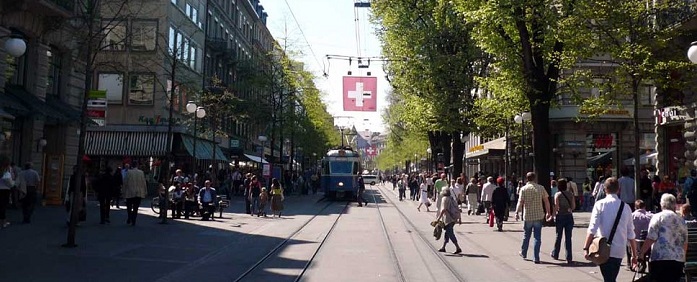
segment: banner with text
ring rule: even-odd
[[[361,77],[343,76],[343,111],[370,111],[375,112],[377,103],[377,77]]]

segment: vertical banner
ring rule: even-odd
[[[106,126],[107,102],[107,90],[91,90],[89,93],[89,98],[87,104],[87,116],[100,126]]]
[[[365,111],[374,112],[376,111],[377,97],[377,77],[359,77],[343,76],[343,111]]]

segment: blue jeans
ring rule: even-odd
[[[533,233],[535,241],[534,246],[534,261],[540,261],[540,256],[541,240],[542,220],[535,220],[533,221],[524,221],[524,235],[522,244],[521,249],[521,254],[525,257],[527,257],[527,253],[529,245],[530,237],[531,233]]]
[[[252,197],[251,210],[253,215],[259,212],[259,197]]]
[[[449,241],[452,241],[454,245],[455,245],[457,249],[461,249],[460,248],[454,233],[454,228],[455,222],[450,222],[452,223],[447,224],[444,229],[445,231],[443,248],[445,248],[445,247]]]
[[[618,258],[610,257],[606,263],[602,264],[599,266],[603,277],[603,281],[606,282],[616,282],[616,279],[619,273],[620,268],[622,259]]]
[[[563,234],[564,235],[565,243],[566,257],[566,261],[572,261],[572,254],[571,247],[572,249],[572,244],[571,240],[574,222],[573,215],[571,214],[565,214],[563,215],[558,215],[556,218],[556,238],[554,246],[554,250],[552,252],[552,257],[558,258],[560,253],[560,247]]]

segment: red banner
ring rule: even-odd
[[[343,76],[343,107],[344,111],[370,111],[375,112],[377,103],[377,77],[359,77]]]

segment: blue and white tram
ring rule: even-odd
[[[331,199],[336,198],[353,198],[357,189],[358,181],[358,175],[360,171],[360,157],[358,153],[349,147],[345,147],[339,149],[329,150],[322,161],[322,169],[321,184],[326,197]]]

